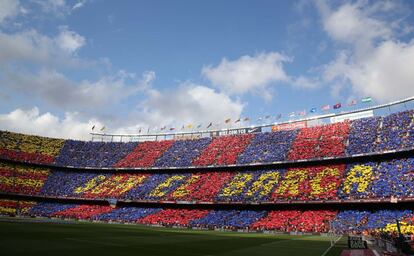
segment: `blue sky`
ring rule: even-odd
[[[36,1],[0,0],[0,129],[57,137],[87,139],[91,126],[107,126],[107,132],[120,133],[136,133],[140,128],[146,131],[148,127],[155,131],[164,126],[180,128],[183,124],[208,125],[211,121],[218,127],[225,127],[224,120],[230,118],[249,117],[253,120],[266,115],[277,116],[280,112],[286,117],[289,113],[318,108],[326,104],[343,103],[370,95],[377,104],[414,95],[414,46],[413,35],[414,21],[412,1],[157,1],[128,1],[76,0]]]

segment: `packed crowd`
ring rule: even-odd
[[[7,193],[16,193],[26,195],[42,195],[52,197],[62,197],[131,200],[136,201],[179,201],[257,203],[295,201],[348,200],[371,199],[405,199],[414,197],[414,158],[399,158],[374,162],[361,162],[346,164],[320,165],[282,169],[246,171],[232,171],[160,172],[156,173],[119,171],[115,172],[82,171],[76,170],[72,171],[55,168],[50,169],[10,163],[0,162],[0,192]]]
[[[377,231],[394,232],[396,228],[396,219],[400,221],[402,227],[401,231],[405,235],[414,233],[414,212],[410,210],[391,210],[385,209],[373,211],[363,210],[305,210],[301,209],[283,210],[226,210],[157,208],[126,206],[113,208],[107,205],[74,204],[70,203],[20,201],[5,199],[0,199],[0,215],[19,215],[65,218],[77,219],[135,223],[169,226],[176,226],[206,228],[245,229],[262,231],[269,230],[288,232],[309,232],[326,233],[330,231],[337,233],[361,233],[365,231]]]
[[[0,157],[6,159],[37,163],[49,164],[54,162],[55,158],[59,153],[65,141],[61,139],[55,139],[44,137],[29,135],[13,133],[12,132],[0,131]]]
[[[387,230],[391,232],[395,231],[397,219],[404,224],[404,229],[401,229],[402,233],[405,234],[409,233],[413,234],[414,229],[413,222],[414,212],[411,210],[381,210],[377,211],[355,210],[347,210],[345,211],[340,211],[333,222],[333,227],[337,232],[342,233],[346,233],[350,232],[357,233],[361,233],[366,230],[372,230],[376,229]]]
[[[13,193],[28,195],[36,195],[40,194],[42,188],[50,173],[50,171],[48,168],[25,166],[27,165],[13,164],[4,162],[0,162],[0,192]]]
[[[122,143],[124,142],[113,142],[109,143],[101,142],[86,142],[82,141],[66,140],[64,145],[56,159],[55,163],[59,166],[67,166],[82,167],[87,166],[100,167],[104,167],[113,166],[119,161],[125,157],[138,145],[134,142]]]
[[[215,137],[212,141],[201,153],[193,162],[192,165],[197,166],[220,165],[227,165],[236,163],[237,157],[240,153],[244,151],[246,147],[250,142],[253,136],[252,134],[245,134],[243,135],[239,135],[225,136]]]
[[[289,160],[308,159],[324,157],[344,156],[345,144],[349,131],[349,121],[344,122],[324,125],[301,129],[292,144],[288,157]]]
[[[296,130],[237,135],[172,141],[140,142],[123,143],[119,142],[87,142],[68,140],[62,140],[5,132],[0,132],[0,158],[11,159],[37,163],[43,163],[54,164],[58,166],[93,167],[97,168],[108,167],[129,167],[133,168],[156,167],[182,167],[239,164],[266,163],[281,161],[344,156],[358,154],[410,148],[414,147],[414,110],[391,114],[384,117],[374,117],[304,128]]]

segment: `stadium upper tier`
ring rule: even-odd
[[[224,136],[186,140],[175,140],[136,142],[91,142],[55,139],[7,132],[0,132],[0,158],[32,163],[45,164],[64,167],[87,168],[118,168],[145,169],[149,168],[160,169],[196,167],[211,167],[235,165],[245,166],[252,165],[329,158],[354,156],[359,154],[380,153],[388,151],[414,149],[414,109],[389,115],[384,117],[373,117],[293,130]]]
[[[394,210],[385,209],[381,210],[338,210],[334,209],[320,210],[305,210],[301,209],[281,210],[247,210],[193,209],[189,208],[179,209],[164,207],[141,207],[127,206],[113,208],[107,205],[76,204],[63,202],[59,203],[27,201],[20,201],[4,199],[0,199],[0,215],[13,215],[34,216],[77,219],[100,221],[110,221],[115,222],[170,226],[205,228],[245,229],[262,231],[267,230],[290,232],[309,232],[326,233],[331,230],[337,233],[360,232],[364,231],[373,232],[381,230],[390,233],[398,231],[394,220],[399,218],[401,234],[414,234],[414,213],[412,209]]]
[[[67,199],[83,199],[100,201],[113,199],[126,202],[176,203],[189,204],[278,204],[312,202],[316,203],[326,202],[339,203],[391,201],[389,200],[414,201],[414,158],[394,158],[390,160],[384,160],[324,165],[320,164],[316,165],[282,169],[234,171],[230,170],[173,172],[156,172],[100,171],[72,170],[57,168],[49,168],[10,163],[0,161],[0,190],[2,194],[14,194]]]

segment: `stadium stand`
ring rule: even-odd
[[[197,166],[218,166],[234,164],[244,165],[249,164],[265,164],[282,161],[291,161],[307,159],[320,159],[326,157],[345,157],[360,154],[380,152],[391,150],[405,150],[414,148],[414,110],[409,110],[382,117],[373,117],[322,125],[295,130],[224,136],[213,138],[206,138],[172,141],[172,140],[149,142],[89,142],[53,139],[7,132],[0,132],[0,158],[33,163],[48,164],[56,166],[70,166],[80,168],[88,167],[97,168],[161,168],[178,167],[183,168]]]
[[[65,170],[58,168],[33,167],[25,165],[0,162],[0,187],[3,193],[11,193],[25,195],[36,195],[79,198],[107,199],[114,198],[119,200],[146,201],[196,201],[222,203],[231,202],[256,203],[271,202],[348,200],[371,199],[383,199],[388,200],[392,197],[403,200],[414,199],[414,158],[405,157],[396,159],[345,164],[316,165],[283,169],[242,171],[198,172],[139,173],[123,172],[106,172],[70,170]]]
[[[338,232],[346,233],[379,232],[377,231],[396,232],[395,219],[400,219],[404,234],[413,234],[414,213],[407,202],[414,202],[414,158],[412,154],[414,143],[414,110],[395,113],[384,117],[373,117],[284,131],[231,135],[197,139],[138,142],[89,142],[53,139],[0,131],[0,197],[0,214],[66,219],[75,219],[214,229],[291,232],[326,233],[334,229]],[[405,203],[400,208],[389,206],[392,201]],[[371,154],[369,158],[362,154]],[[386,155],[381,154],[390,150]]]
[[[414,212],[410,210],[379,210],[375,211],[357,210],[269,210],[215,210],[156,208],[145,208],[132,206],[112,208],[108,206],[98,205],[25,201],[19,201],[8,199],[0,199],[0,215],[14,215],[19,211],[22,216],[52,217],[57,218],[108,221],[115,221],[123,223],[137,223],[153,225],[192,227],[211,229],[221,228],[230,230],[241,229],[249,229],[255,231],[271,231],[317,233],[325,233],[329,231],[332,224],[338,232],[351,232],[355,233],[370,232],[377,232],[384,229],[393,232],[395,228],[395,218],[402,220],[402,234],[414,234]]]
[[[50,164],[54,162],[55,158],[59,153],[65,141],[61,139],[53,139],[44,137],[20,134],[9,132],[4,131],[0,131],[0,157],[2,158],[33,163]]]

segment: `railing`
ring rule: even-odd
[[[367,114],[375,116],[381,116],[400,111],[414,108],[414,96],[405,99],[384,104],[351,110],[352,111],[342,112],[339,108],[336,112],[319,115],[311,116],[305,118],[276,122],[265,124],[232,128],[204,130],[179,132],[159,133],[137,134],[124,134],[90,133],[92,141],[117,141],[122,142],[145,141],[191,139],[207,137],[213,137],[225,135],[230,135],[270,131],[275,126],[280,126],[292,124],[303,123],[310,127],[339,121],[347,119],[354,119],[363,117]]]

